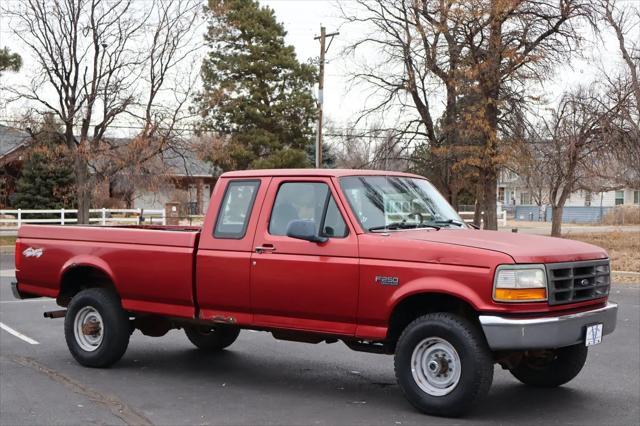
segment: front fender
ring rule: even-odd
[[[397,289],[389,299],[387,307],[389,313],[393,312],[396,306],[404,300],[414,295],[427,293],[436,294],[445,294],[462,300],[472,306],[477,312],[487,308],[486,297],[485,293],[488,291],[490,296],[491,289],[481,285],[472,286],[467,283],[463,283],[449,278],[441,277],[423,277],[404,284]]]

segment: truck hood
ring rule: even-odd
[[[447,229],[443,228],[439,230],[413,230],[394,232],[390,232],[390,237],[394,238],[425,241],[470,247],[504,253],[513,258],[516,263],[544,263],[565,262],[585,260],[603,259],[608,257],[606,251],[599,247],[589,244],[567,239],[517,233],[466,229]]]

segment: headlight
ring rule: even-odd
[[[495,301],[502,302],[526,302],[547,301],[547,292],[546,271],[544,265],[502,265],[497,268],[494,281],[494,286],[493,297]]]

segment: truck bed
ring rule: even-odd
[[[191,318],[195,316],[193,285],[196,247],[200,232],[199,227],[145,226],[122,226],[108,227],[40,225],[25,225],[20,228],[16,245],[16,275],[22,292],[39,296],[58,297],[64,290],[65,285],[77,285],[78,275],[89,265],[99,265],[101,275],[115,286],[122,300],[123,307],[129,311],[160,313],[170,316]]]

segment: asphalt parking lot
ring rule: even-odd
[[[9,285],[12,278],[6,270],[13,267],[13,256],[4,254],[0,259],[0,322],[39,343],[31,344],[0,329],[0,425],[35,424],[232,424],[237,425],[306,424],[410,425],[415,424],[570,424],[627,425],[640,424],[640,284],[614,285],[611,299],[620,304],[617,331],[590,351],[586,368],[574,381],[558,389],[544,390],[525,387],[497,366],[493,387],[486,402],[465,419],[448,419],[425,416],[415,411],[403,397],[395,381],[392,357],[354,352],[340,343],[312,345],[277,341],[268,334],[243,331],[236,343],[223,353],[211,355],[195,350],[181,331],[173,331],[161,338],[150,338],[136,332],[123,359],[111,369],[101,370],[82,368],[71,358],[64,341],[62,319],[49,320],[42,317],[42,311],[55,309],[55,302],[44,299],[17,301],[12,297]]]

